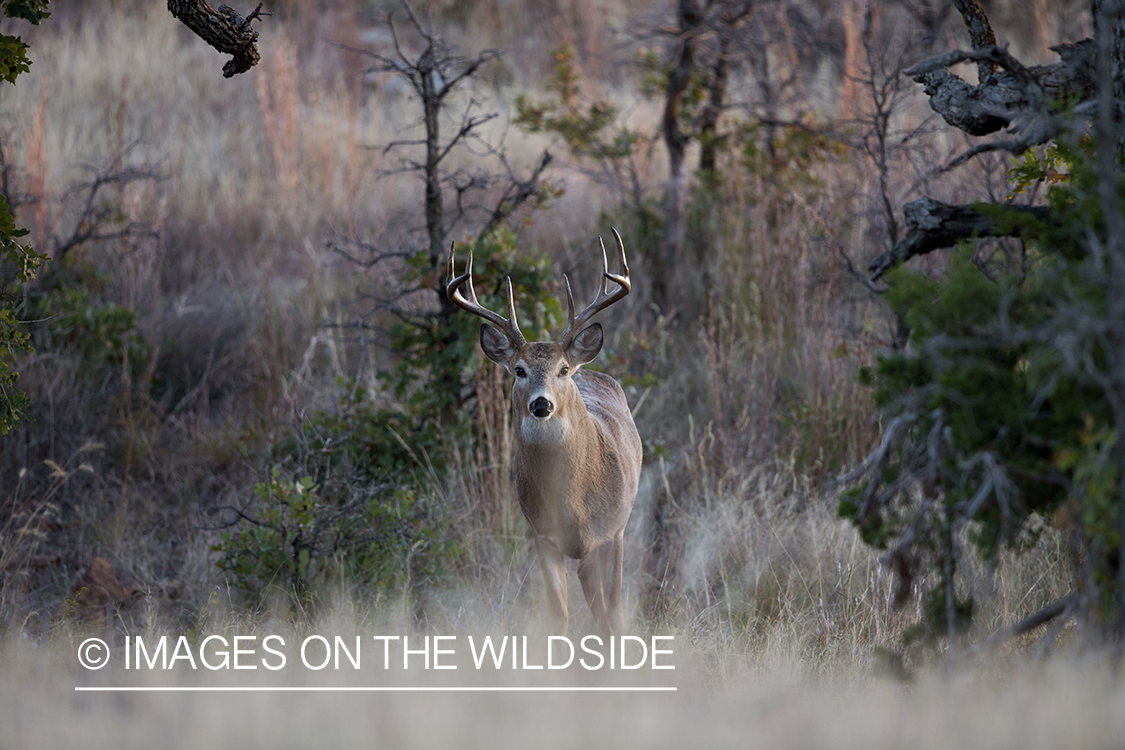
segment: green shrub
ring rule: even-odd
[[[35,309],[36,314],[45,319],[45,342],[53,349],[65,348],[76,353],[85,372],[93,379],[101,381],[120,373],[126,366],[133,377],[139,375],[149,363],[152,348],[137,328],[136,312],[131,308],[103,299],[98,292],[98,284],[80,280],[77,284],[53,290],[44,295]]]
[[[1052,216],[1045,222],[995,208],[998,222],[1021,222],[1028,255],[999,278],[976,262],[969,246],[955,252],[942,279],[899,268],[889,274],[886,301],[911,329],[906,348],[882,354],[861,377],[873,386],[885,427],[882,447],[869,457],[862,482],[841,495],[838,512],[855,523],[867,543],[890,551],[887,558],[905,587],[925,576],[927,583],[924,629],[932,638],[972,615],[973,602],[955,597],[952,608],[944,605],[955,588],[957,529],[969,523],[969,539],[987,557],[1022,538],[1033,515],[1047,518],[1062,512],[1076,521],[1072,527],[1086,570],[1076,572],[1076,580],[1092,582],[1095,617],[1116,608],[1115,572],[1120,541],[1117,523],[1120,501],[1112,448],[1117,438],[1106,388],[1107,364],[1104,336],[1108,277],[1105,254],[1098,250],[1104,228],[1089,149],[1060,147],[1041,160],[1025,159],[1011,175],[1016,185],[1027,184],[1029,172],[1042,172]],[[1067,164],[1067,179],[1057,180],[1060,161]]]
[[[428,553],[438,540],[435,516],[413,492],[386,484],[364,483],[351,474],[330,473],[317,480],[308,475],[293,479],[275,467],[269,480],[255,485],[254,492],[257,502],[236,512],[242,523],[222,535],[221,542],[212,548],[221,553],[217,563],[236,588],[254,602],[271,586],[281,587],[303,604],[326,584],[345,576],[350,582],[384,591],[400,589],[411,574],[433,575],[435,557]],[[411,566],[411,556],[428,561],[427,566]]]

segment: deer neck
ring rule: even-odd
[[[517,450],[525,453],[530,452],[542,454],[562,453],[571,454],[572,459],[582,460],[582,457],[574,454],[580,453],[582,446],[591,445],[595,430],[592,420],[575,386],[575,392],[565,409],[561,409],[548,419],[539,419],[527,413],[527,409],[521,404],[513,402],[515,421],[518,427],[516,431]]]

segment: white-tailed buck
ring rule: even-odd
[[[480,342],[484,353],[515,376],[512,398],[513,421],[516,437],[515,469],[517,492],[522,511],[532,527],[556,630],[565,635],[568,621],[566,557],[579,559],[578,574],[586,600],[603,635],[621,634],[624,624],[621,600],[623,533],[637,492],[642,456],[641,442],[622,389],[614,379],[597,372],[579,372],[580,367],[594,359],[603,345],[603,328],[597,323],[583,327],[596,313],[626,296],[631,289],[623,242],[614,229],[623,274],[610,274],[603,244],[604,278],[594,301],[577,315],[568,278],[566,284],[569,317],[559,342],[526,342],[517,324],[510,277],[507,282],[508,320],[480,305],[473,288],[471,252],[465,274],[456,277],[452,252],[447,296],[453,302],[496,326],[481,325]],[[610,294],[609,281],[618,287]]]

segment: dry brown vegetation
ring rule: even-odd
[[[34,422],[0,440],[0,746],[144,745],[160,735],[172,746],[356,745],[380,738],[399,745],[608,744],[683,746],[704,726],[709,740],[772,747],[1110,746],[1125,733],[1125,698],[1106,665],[1060,658],[1035,667],[1035,638],[982,657],[965,657],[953,676],[927,672],[913,688],[878,677],[877,647],[898,648],[903,629],[921,616],[915,604],[894,610],[889,576],[850,526],[836,518],[832,478],[860,460],[880,431],[869,394],[854,375],[896,332],[880,301],[851,273],[894,242],[893,218],[923,185],[952,199],[1002,189],[1002,161],[984,159],[934,188],[933,171],[964,145],[932,122],[925,100],[894,69],[915,18],[889,5],[875,39],[874,82],[891,73],[887,144],[872,136],[871,87],[860,81],[855,121],[835,123],[848,2],[789,3],[822,24],[804,31],[822,46],[795,70],[779,41],[764,68],[779,97],[768,114],[757,103],[756,69],[734,76],[726,127],[768,116],[799,124],[775,131],[780,145],[756,166],[735,148],[722,154],[720,185],[707,193],[695,182],[686,238],[667,297],[654,300],[644,249],[629,250],[636,291],[603,321],[608,335],[600,366],[623,381],[649,458],[626,541],[625,607],[632,630],[676,635],[678,695],[546,698],[313,696],[75,696],[70,688],[89,677],[71,659],[75,643],[108,623],[74,613],[69,583],[97,555],[150,590],[107,624],[124,632],[538,632],[544,602],[511,485],[506,386],[499,369],[481,362],[476,444],[453,444],[440,468],[425,454],[404,469],[414,492],[441,516],[443,558],[423,572],[404,556],[398,584],[375,590],[334,578],[298,607],[280,590],[248,602],[215,565],[225,506],[243,506],[283,460],[278,447],[319,412],[335,413],[358,387],[380,406],[395,403],[376,376],[399,355],[355,334],[356,298],[402,268],[359,269],[325,248],[344,236],[391,248],[413,242],[422,226],[422,184],[376,147],[402,138],[419,114],[407,91],[387,77],[364,76],[366,61],[345,47],[387,49],[381,4],[290,1],[261,26],[262,63],[246,75],[223,80],[216,54],[174,21],[160,2],[57,3],[54,17],[31,37],[33,70],[0,94],[0,140],[16,193],[27,196],[16,216],[48,253],[81,229],[91,177],[135,171],[95,196],[130,233],[77,246],[67,261],[91,307],[134,310],[136,328],[116,340],[112,358],[56,331],[20,367]],[[484,128],[519,170],[529,170],[545,145],[557,154],[547,179],[566,190],[544,210],[515,216],[520,252],[536,250],[591,288],[593,238],[614,223],[637,233],[626,200],[592,168],[543,135],[525,136],[508,122],[515,93],[542,94],[553,70],[550,49],[564,42],[575,47],[586,94],[613,100],[627,125],[650,140],[635,153],[639,184],[657,213],[668,169],[658,131],[661,102],[642,95],[636,49],[657,43],[628,33],[667,22],[672,3],[590,2],[428,3],[422,9],[466,54],[494,45],[507,54],[465,93],[502,115]],[[978,637],[1012,623],[1068,591],[1064,543],[1047,528],[1025,554],[962,563],[965,586],[979,595]],[[1015,4],[995,3],[993,21],[1036,50],[1037,34]],[[593,625],[572,584],[573,632]],[[951,17],[932,44],[954,44],[960,31]],[[464,169],[497,168],[496,162],[460,154]],[[159,581],[186,584],[175,600],[160,593]],[[33,570],[32,555],[59,555],[59,562]],[[1057,13],[1057,37],[1079,22]]]

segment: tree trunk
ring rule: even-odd
[[[680,50],[676,65],[669,74],[663,120],[663,136],[669,153],[670,173],[667,204],[668,232],[668,256],[675,256],[682,244],[684,232],[682,210],[686,181],[684,173],[684,153],[690,137],[681,130],[679,122],[684,98],[694,69],[695,37],[702,19],[701,13],[692,0],[679,0],[678,15],[680,35]],[[653,281],[663,284],[664,278]]]
[[[709,87],[709,99],[700,117],[701,135],[701,147],[700,170],[712,176],[716,171],[716,153],[718,149],[717,123],[722,111],[729,68],[729,58],[730,38],[724,35],[720,40],[719,53],[712,72],[712,77]]]
[[[858,98],[857,86],[861,78],[860,57],[862,46],[861,36],[863,20],[863,12],[861,0],[847,0],[843,3],[842,16],[845,40],[844,66],[839,115],[842,120],[852,120],[856,117],[855,104]]]
[[[1037,43],[1038,50],[1044,63],[1049,61],[1051,54],[1050,47],[1051,33],[1050,12],[1051,8],[1047,0],[1033,0],[1033,15],[1035,20]]]
[[[426,134],[425,189],[425,217],[429,248],[430,277],[440,280],[446,251],[443,197],[439,168],[442,155],[440,139],[440,114],[443,103],[437,89],[437,70],[433,40],[419,60],[418,66],[421,76],[423,115]],[[436,368],[433,387],[440,389],[442,393],[453,394],[442,409],[440,419],[443,424],[452,425],[458,418],[458,404],[462,383],[460,361],[444,356]],[[458,308],[447,298],[443,285],[438,281],[434,288],[439,307],[433,329],[442,333],[442,344],[447,351],[457,343],[458,331],[451,323]]]
[[[426,139],[425,188],[425,218],[429,242],[430,262],[432,267],[437,268],[444,251],[443,199],[439,173],[439,165],[441,154],[439,137],[440,129],[439,116],[442,104],[436,93],[433,66],[427,64],[427,57],[432,57],[433,51],[432,44],[419,62],[423,92],[422,99]]]

